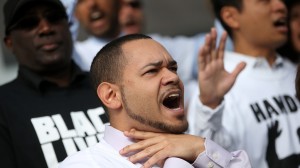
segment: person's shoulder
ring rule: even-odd
[[[4,106],[10,106],[11,101],[12,102],[15,102],[15,98],[20,94],[20,90],[23,90],[22,86],[15,80],[12,81],[7,83],[0,86],[0,108],[2,108]],[[0,110],[1,112],[3,111],[1,110]]]
[[[74,45],[75,47],[75,49],[80,50],[80,49],[84,49],[86,47],[91,45],[91,41],[88,37],[87,39],[80,41],[75,41]]]
[[[59,166],[59,168],[78,168],[93,167],[95,166],[93,152],[91,152],[97,145],[90,147],[84,150],[77,152],[72,155],[68,156]]]
[[[0,86],[0,96],[7,94],[5,93],[10,93],[12,89],[17,89],[18,87],[18,83],[16,79],[13,80]]]
[[[59,166],[59,168],[72,168],[70,167],[74,168],[78,168],[83,167],[81,168],[88,167],[92,167],[93,164],[92,164],[91,160],[87,154],[87,151],[85,150],[83,151],[81,151],[77,153],[66,158]]]
[[[296,71],[298,64],[294,62],[293,62],[289,59],[280,55],[277,56],[281,58],[278,59],[282,59],[283,67],[286,69],[292,70]]]
[[[59,168],[84,168],[88,167],[90,168],[102,166],[107,167],[115,158],[113,152],[109,150],[109,148],[100,142],[97,144],[86,149],[69,156],[59,165]]]

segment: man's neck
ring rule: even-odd
[[[43,78],[58,85],[60,87],[64,87],[69,86],[69,85],[71,81],[72,72],[72,68],[71,64],[67,66],[59,69],[45,72],[39,73]]]
[[[115,30],[117,31],[110,32],[100,36],[94,35],[94,37],[98,38],[103,40],[110,41],[114,39],[119,37],[121,33],[121,30]]]
[[[276,59],[276,51],[274,48],[265,46],[253,45],[246,44],[245,42],[241,41],[236,41],[234,44],[234,50],[235,52],[243,54],[248,56],[255,57],[264,57],[268,61],[269,65],[273,65]]]

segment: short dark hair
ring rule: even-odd
[[[126,64],[126,59],[123,54],[122,45],[128,42],[136,40],[145,39],[151,39],[151,37],[141,34],[130,34],[132,35],[127,35],[116,39],[105,45],[96,55],[93,60],[90,71],[91,73],[91,77],[94,88],[95,88],[96,90],[100,83],[105,82],[113,83],[115,84],[121,81],[123,73],[122,72]]]
[[[285,0],[285,4],[286,4],[288,10],[289,10],[295,5],[300,4],[300,0]]]
[[[229,35],[231,38],[232,36],[232,31],[230,27],[225,23],[221,16],[221,11],[223,7],[229,6],[234,7],[238,10],[241,11],[243,6],[243,0],[212,0],[213,12],[214,10],[215,18],[216,16],[218,20],[219,19],[222,25]]]

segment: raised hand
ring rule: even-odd
[[[137,143],[127,146],[120,151],[120,155],[125,155],[134,152],[138,152],[128,158],[131,162],[135,163],[143,159],[147,159],[143,166],[145,168],[149,168],[156,164],[162,166],[165,160],[170,157],[177,157],[185,160],[189,162],[194,162],[200,153],[205,150],[204,143],[204,139],[200,137],[184,134],[174,134],[156,133],[140,131],[133,129],[128,132],[124,132],[124,135],[137,141]]]
[[[212,28],[210,33],[206,35],[205,44],[200,50],[198,58],[198,63],[199,71],[198,75],[199,83],[200,95],[200,99],[203,104],[212,108],[216,107],[220,104],[223,99],[224,95],[230,90],[234,83],[239,73],[243,70],[246,65],[244,62],[239,63],[231,74],[224,69],[224,53],[227,34],[228,33],[224,32],[221,37],[220,43],[218,48],[216,48],[216,44],[217,34],[215,28]]]

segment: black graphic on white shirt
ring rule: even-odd
[[[300,164],[300,154],[293,154],[285,158],[281,159],[279,159],[276,149],[276,139],[281,135],[282,131],[282,130],[279,129],[279,121],[274,121],[268,128],[268,136],[269,142],[267,147],[266,160],[270,168],[299,168]],[[300,127],[299,129],[298,127],[297,132],[299,143],[300,145]]]

